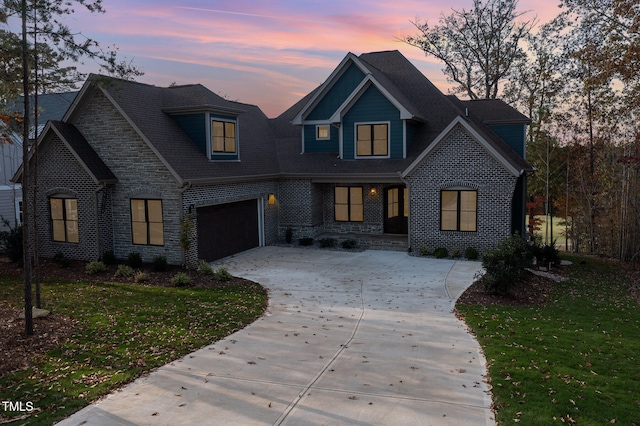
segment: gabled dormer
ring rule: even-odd
[[[209,105],[187,107],[165,108],[164,112],[168,113],[206,156],[211,160],[218,161],[240,161],[240,116],[245,110]]]
[[[405,158],[413,135],[415,126],[426,121],[398,88],[381,72],[350,52],[293,119],[292,124],[302,126],[302,153],[322,152],[335,153],[340,159],[357,160],[388,158]]]

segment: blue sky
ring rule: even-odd
[[[154,0],[103,0],[106,14],[91,14],[76,6],[76,13],[66,18],[69,27],[108,46],[115,44],[123,57],[134,60],[134,64],[146,72],[138,81],[158,85],[201,83],[213,91],[231,99],[258,105],[270,117],[276,116],[322,82],[348,52],[360,53],[398,49],[444,92],[448,87],[439,63],[427,57],[418,49],[400,42],[396,39],[416,32],[410,21],[418,18],[436,24],[442,13],[449,15],[452,9],[470,8],[471,0],[452,0],[445,2],[406,0],[383,1],[371,0],[314,0],[310,1],[240,0],[209,1],[195,0],[180,1]],[[520,0],[519,11],[531,10],[524,19],[549,20],[558,13],[557,0]],[[98,66],[88,62],[80,69],[87,72],[98,72]]]

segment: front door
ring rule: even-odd
[[[385,208],[384,221],[384,232],[391,234],[408,234],[408,189],[404,186],[394,186],[385,188],[384,195]]]

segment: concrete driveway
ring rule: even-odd
[[[410,257],[406,253],[371,250],[357,253],[265,246],[219,262],[235,274],[263,284],[270,290],[270,305],[267,314],[251,325],[227,338],[157,370],[64,420],[61,425],[180,425],[185,424],[260,425],[492,425],[491,397],[484,381],[485,361],[478,344],[452,312],[455,300],[471,282],[481,264],[473,262]]]

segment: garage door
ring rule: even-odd
[[[207,261],[212,261],[259,246],[258,205],[256,200],[245,201],[197,208],[198,248],[198,257]]]

